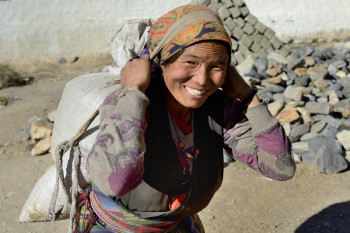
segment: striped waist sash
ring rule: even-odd
[[[127,233],[138,232],[167,232],[174,228],[180,221],[164,221],[145,219],[141,218],[136,214],[115,201],[98,190],[98,189],[95,185],[90,193],[90,199],[91,207],[98,217],[98,222],[106,228],[114,232],[123,232]]]

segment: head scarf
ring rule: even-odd
[[[227,43],[227,44],[231,50],[231,42],[230,37],[227,33],[220,18],[217,13],[204,6],[198,5],[184,5],[186,6],[181,6],[163,15],[155,22],[150,30],[147,44],[151,57],[156,63],[161,64],[175,54],[184,48],[200,41],[221,41]],[[158,59],[158,55],[160,55],[160,60]]]

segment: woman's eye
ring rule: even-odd
[[[193,61],[186,61],[186,63],[191,65],[195,65],[195,62]]]
[[[213,69],[218,70],[223,70],[223,67],[221,66],[213,66]]]

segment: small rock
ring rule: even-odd
[[[298,67],[302,67],[303,66],[305,62],[304,59],[297,58],[295,59],[289,59],[288,62],[287,69],[291,69],[292,70]]]
[[[343,88],[341,84],[339,83],[335,83],[333,84],[332,84],[325,89],[324,92],[326,93],[333,90],[334,91],[341,90]]]
[[[315,102],[316,100],[315,96],[314,96],[310,94],[305,94],[304,92],[304,98],[307,98],[306,102]]]
[[[51,147],[51,136],[46,138],[45,138],[41,140],[35,145],[31,151],[31,155],[34,156],[41,155],[47,153]]]
[[[314,81],[314,86],[319,89],[322,90],[324,90],[327,86],[328,88],[329,84],[326,80],[322,79],[317,79],[319,80]]]
[[[302,161],[300,156],[298,154],[294,153],[292,153],[293,158],[295,162],[296,163],[300,163]]]
[[[335,139],[338,132],[338,130],[330,125],[327,124],[326,126],[320,133],[325,136],[331,138]]]
[[[319,137],[322,136],[321,134],[312,132],[309,132],[301,136],[300,141],[307,141],[313,138]]]
[[[313,116],[314,120],[317,122],[323,120],[325,116],[324,114],[317,114]]]
[[[347,168],[347,164],[342,154],[342,149],[340,144],[336,140],[326,137],[317,137],[309,140],[309,149],[310,149],[309,153],[317,156],[315,165],[318,171],[322,173],[331,174],[337,173],[346,169]]]
[[[346,78],[346,73],[344,71],[340,70],[341,71],[336,72],[336,74],[339,78],[344,79]]]
[[[23,129],[21,136],[22,139],[29,140],[31,138],[30,133],[30,129],[28,128],[24,130]]]
[[[66,58],[63,57],[59,59],[58,63],[61,64],[65,64],[67,62]]]
[[[347,98],[350,98],[350,84],[345,86],[344,87],[342,91],[343,95]]]
[[[336,73],[337,71],[338,73],[338,69],[332,64],[329,64],[328,68],[327,69],[328,73],[331,75],[335,75]]]
[[[270,91],[262,90],[263,91],[258,91],[257,96],[258,94],[259,99],[270,102],[273,100],[273,96]]]
[[[303,91],[302,93],[303,88],[302,87],[294,86],[288,86],[283,93],[283,95],[287,97],[289,99],[297,101],[300,101],[302,97]]]
[[[276,117],[280,122],[290,122],[290,123],[295,121],[299,119],[299,115],[294,107],[290,105],[286,105],[278,114]]]
[[[333,110],[334,112],[338,112],[342,114],[343,117],[348,118],[350,115],[350,99],[344,99],[342,100],[341,100],[333,106]]]
[[[326,97],[319,97],[321,98],[317,98],[317,102],[322,103],[327,103],[328,102],[328,98]]]
[[[240,75],[244,76],[246,72],[247,73],[251,71],[252,70],[254,65],[254,61],[251,56],[248,56],[246,59],[237,66],[236,67],[237,70],[239,74],[242,74]]]
[[[325,78],[328,73],[328,72],[325,68],[319,67],[310,67],[308,70],[308,74],[312,80],[323,79]]]
[[[282,74],[277,77],[279,77],[284,81],[288,81],[289,79],[288,75],[284,72]]]
[[[325,121],[321,120],[317,122],[311,126],[311,128],[310,132],[314,133],[318,133],[322,131],[325,127],[327,123]]]
[[[315,65],[315,59],[312,57],[307,57],[305,58],[305,62],[304,66],[306,67],[310,67]]]
[[[278,100],[284,103],[288,104],[288,103],[292,101],[289,99],[281,93],[277,93],[273,95],[274,102],[275,101],[277,101]]]
[[[333,65],[338,69],[342,69],[340,68],[346,67],[347,63],[343,60],[339,60],[332,63],[332,65]]]
[[[70,61],[70,63],[74,63],[78,61],[79,59],[79,57],[78,56],[74,56]]]
[[[324,117],[323,120],[324,121],[329,125],[336,129],[337,130],[339,130],[341,126],[341,122],[335,118],[329,115],[328,115]]]
[[[330,105],[327,103],[309,102],[308,101],[305,105],[305,110],[306,110],[311,113],[316,114],[323,114],[328,115],[330,112]]]
[[[281,104],[281,101],[276,101],[274,102],[273,102],[269,104],[268,103],[268,108],[270,112],[273,116],[276,116],[283,107],[284,106],[282,102]]]
[[[294,83],[298,86],[300,86],[307,87],[309,84],[311,80],[310,78],[306,76],[301,76],[303,77],[298,77],[294,79]]]
[[[289,136],[290,134],[291,128],[291,124],[288,122],[281,122],[281,124],[284,130],[286,135]]]
[[[281,84],[282,80],[280,77],[271,77],[273,78],[268,78],[261,81],[261,85],[262,84],[265,82],[267,82],[275,84]]]
[[[30,133],[32,139],[41,139],[49,137],[51,135],[53,128],[53,124],[49,122],[40,120],[37,120],[33,122],[31,126]]]
[[[299,140],[301,137],[303,135],[309,132],[310,130],[310,125],[308,124],[304,124],[296,126],[291,129],[291,134],[290,132],[289,138],[291,142],[295,142]]]
[[[297,76],[301,77],[302,76],[307,76],[308,74],[308,69],[306,68],[297,68],[293,71],[297,74]]]
[[[254,63],[255,66],[258,72],[261,73],[265,72],[265,71],[267,68],[268,60],[265,58],[259,58],[255,60]]]
[[[301,153],[300,157],[301,157],[302,162],[308,164],[315,164],[317,159],[317,156],[314,154],[307,151],[306,151],[302,153]]]
[[[279,93],[284,92],[285,89],[281,86],[271,83],[267,82],[265,82],[262,84],[266,87],[266,91],[268,91],[274,93]]]
[[[313,118],[311,117],[310,113],[303,108],[299,107],[296,108],[296,109],[301,115],[303,119],[303,123],[306,124],[313,124],[315,122]]]
[[[350,119],[344,119],[344,118],[340,120],[343,128],[346,129],[350,130]]]
[[[46,117],[38,116],[33,116],[27,121],[29,125],[32,125],[33,122],[37,120],[48,121],[50,120]]]
[[[274,60],[278,62],[279,63],[284,64],[288,64],[288,60],[283,56],[280,54],[276,52],[270,52],[267,57],[270,60]]]
[[[287,75],[289,78],[289,80],[293,80],[297,77],[296,73],[292,70],[287,70]]]
[[[301,142],[296,142],[292,143],[292,146],[293,152],[300,154],[301,153],[309,150],[308,143],[309,142],[305,142],[303,141]]]
[[[334,91],[330,91],[327,93],[329,97],[329,103],[332,105],[334,105],[338,103],[339,101],[339,99],[337,93]]]
[[[48,113],[48,119],[50,122],[54,122],[57,110],[58,109],[54,110]]]
[[[350,151],[350,130],[342,130],[341,132],[337,133],[336,138],[337,136],[337,138],[342,144],[345,149],[345,150]]]
[[[266,70],[266,73],[272,77],[274,77],[281,73],[282,71],[280,66],[276,66],[272,68]]]
[[[305,102],[303,101],[292,101],[288,103],[290,105],[296,108],[297,107],[304,106]]]
[[[215,219],[215,216],[207,216],[208,221],[209,220],[211,220]]]

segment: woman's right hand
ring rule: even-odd
[[[140,58],[135,58],[132,60],[127,62],[125,66],[121,71],[121,87],[126,89],[139,90],[145,93],[146,90],[150,82],[151,73],[152,69],[152,64],[150,60],[150,56],[147,54]]]

